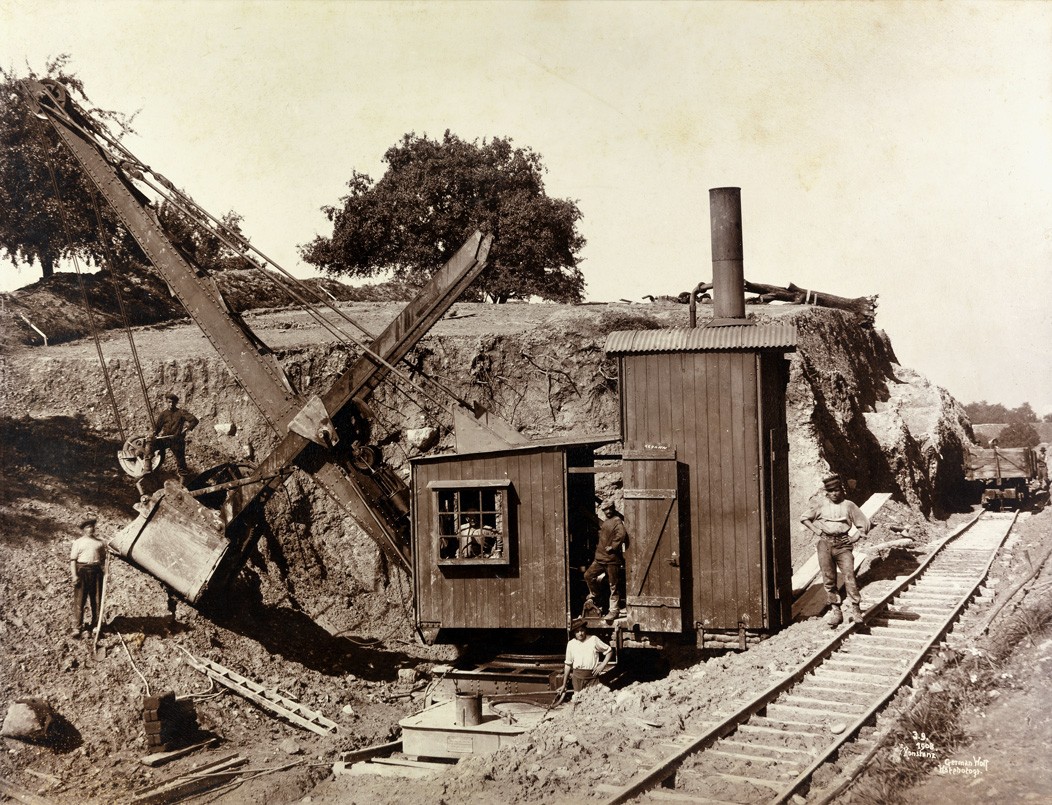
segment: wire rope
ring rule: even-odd
[[[91,191],[90,195],[96,216],[100,237],[109,269],[110,277],[118,303],[123,323],[123,328],[127,336],[134,366],[141,388],[146,409],[150,422],[151,429],[157,425],[147,386],[132,331],[123,296],[116,274],[116,264],[113,258],[104,230],[103,222],[96,191]]]
[[[72,237],[63,201],[53,166],[49,158],[46,162],[58,207],[59,215],[66,238],[67,246],[71,253],[72,261],[76,272],[90,331],[94,342],[107,393],[112,406],[115,420],[122,442],[126,440],[126,436],[104,356],[86,286],[76,254],[72,252]]]
[[[100,139],[126,160],[114,166],[130,177],[141,181],[173,205],[192,222],[215,235],[227,246],[243,257],[305,307],[305,312],[338,340],[354,344],[398,377],[439,406],[444,405],[410,378],[359,340],[326,319],[316,308],[315,303],[319,303],[371,338],[375,336],[337,307],[290,273],[279,264],[198,204],[187,194],[176,187],[171,181],[141,161],[100,123],[92,123],[89,129],[82,125],[57,104],[53,102],[48,111],[62,118],[64,123],[76,129],[86,137]],[[275,276],[268,275],[264,267],[248,256],[248,252],[254,253],[286,278],[288,282],[313,298],[314,303],[297,294],[289,286],[281,284]],[[450,389],[430,376],[420,375],[457,403],[469,409],[474,407]],[[156,183],[147,178],[146,173],[156,178]],[[236,239],[236,245],[229,239]]]

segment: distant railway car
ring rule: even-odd
[[[1041,485],[1047,480],[1034,450],[1028,447],[1016,448],[1000,448],[994,439],[990,448],[970,447],[965,470],[966,480],[982,486],[981,504],[987,508],[1022,508],[1028,505],[1033,487]]]

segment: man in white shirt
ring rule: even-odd
[[[70,573],[74,585],[73,608],[73,630],[71,637],[78,638],[83,630],[94,628],[98,622],[101,592],[106,553],[106,546],[95,534],[97,520],[94,515],[86,515],[80,523],[81,535],[73,542],[70,555]],[[85,602],[90,602],[91,616],[91,626],[85,626],[82,621]]]
[[[589,635],[586,623],[583,619],[573,621],[572,628],[574,636],[567,644],[561,690],[566,691],[568,679],[573,678],[573,690],[578,692],[596,683],[600,674],[604,671],[609,662],[613,652],[612,647],[593,635]]]

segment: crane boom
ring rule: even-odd
[[[213,280],[172,245],[160,225],[147,197],[135,187],[133,171],[94,134],[96,128],[56,81],[24,81],[35,115],[47,120],[215,349],[280,440],[247,482],[230,491],[218,513],[201,507],[186,490],[170,482],[140,509],[140,517],[121,532],[111,545],[126,559],[158,577],[192,603],[237,571],[254,539],[254,531],[243,523],[245,511],[275,488],[292,465],[309,473],[372,539],[411,573],[407,487],[387,466],[352,461],[346,439],[342,442],[333,421],[349,414],[368,416],[366,397],[448,309],[484,268],[493,237],[476,232],[354,363],[320,397],[297,394],[271,351],[226,303]]]

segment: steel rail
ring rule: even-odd
[[[605,802],[614,805],[632,800],[673,777],[687,759],[708,749],[718,740],[731,734],[801,682],[816,669],[842,649],[844,643],[881,616],[893,599],[918,582],[936,560],[947,556],[947,551],[988,513],[980,512],[937,543],[914,572],[888,592],[866,611],[862,624],[849,624],[787,676],[746,703],[729,716],[614,791]],[[905,671],[901,673],[892,685],[877,683],[881,690],[866,709],[832,743],[817,750],[802,750],[793,753],[816,758],[788,781],[741,778],[741,781],[769,785],[777,794],[763,801],[783,803],[807,782],[816,769],[853,737],[892,696],[914,672],[933,645],[941,639],[985,579],[998,550],[988,549],[985,563],[973,573],[966,590],[962,590],[941,624],[926,638],[909,641],[921,643]],[[998,548],[1010,529],[1010,523],[998,543]],[[698,801],[724,801],[701,796]],[[843,712],[844,720],[852,717],[853,713]],[[777,759],[770,756],[761,758],[773,762]]]

